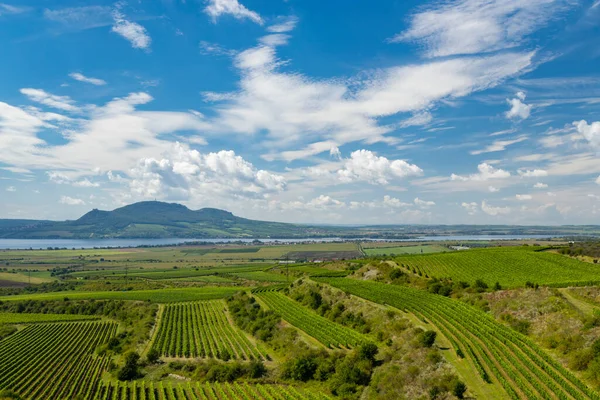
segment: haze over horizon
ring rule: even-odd
[[[227,210],[240,217],[271,221],[332,224],[600,224],[600,1],[534,0],[480,0],[383,2],[375,7],[370,2],[233,0],[134,2],[18,1],[0,0],[0,34],[5,62],[0,64],[0,218],[76,219],[93,208],[109,210],[142,200],[177,202],[194,209],[212,207]]]

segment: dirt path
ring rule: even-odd
[[[559,290],[564,297],[568,301],[579,311],[586,316],[592,316],[596,313],[600,311],[600,307],[594,305],[590,303],[579,298],[571,293],[568,288],[561,288]]]

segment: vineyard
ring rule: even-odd
[[[260,299],[270,308],[280,314],[283,319],[293,325],[310,335],[328,347],[342,347],[351,348],[368,341],[366,337],[351,329],[335,323],[317,314],[281,293],[277,291],[265,291],[254,294]]]
[[[424,276],[443,278],[451,278],[457,281],[473,282],[477,279],[483,279],[486,283],[491,284],[498,282],[504,287],[523,287],[527,281],[540,284],[565,285],[580,282],[598,281],[600,269],[597,265],[583,262],[555,254],[542,251],[536,251],[532,248],[526,247],[505,247],[488,249],[474,249],[457,252],[402,256],[394,258],[399,266]]]
[[[0,301],[35,300],[61,300],[65,299],[78,300],[124,300],[147,301],[158,303],[165,303],[219,299],[229,297],[239,290],[239,288],[233,287],[192,287],[188,288],[168,288],[157,290],[115,291],[90,292],[76,291],[68,291],[53,293],[45,293],[24,295],[4,296],[0,297]]]
[[[28,324],[33,323],[56,322],[78,321],[91,320],[96,320],[100,318],[96,316],[65,314],[47,314],[25,313],[0,313],[0,324],[6,323],[7,324]]]
[[[327,283],[344,291],[381,304],[387,304],[410,313],[414,313],[424,321],[430,321],[449,339],[459,357],[468,357],[484,382],[501,384],[509,399],[600,399],[600,395],[590,389],[572,373],[568,371],[525,336],[495,321],[492,317],[464,303],[416,289],[406,287],[386,285],[380,283],[339,278],[322,278],[318,281]]]
[[[215,358],[227,360],[231,358],[244,360],[265,359],[265,354],[249,341],[245,334],[231,324],[228,318],[225,302],[221,300],[207,301],[169,305],[165,305],[157,334],[152,347],[163,355],[169,357],[200,357]]]
[[[0,342],[0,389],[10,389],[18,393],[22,398],[41,399],[72,399],[78,396],[89,400],[95,396],[101,376],[110,360],[93,355],[96,347],[107,342],[116,332],[117,324],[110,322],[70,322],[31,325]]]
[[[289,386],[269,384],[227,383],[196,383],[176,384],[157,382],[141,382],[128,383],[111,383],[102,385],[96,398],[98,400],[264,400],[329,400],[328,396],[305,391]]]

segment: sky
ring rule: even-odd
[[[246,218],[301,223],[348,224],[600,224],[600,0],[493,0],[423,1],[209,0],[104,1],[0,0],[0,218],[75,219],[94,208],[109,210],[138,201],[155,200],[183,203],[192,209],[215,206]]]

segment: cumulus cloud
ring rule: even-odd
[[[390,160],[382,156],[378,156],[370,150],[358,150],[351,153],[350,159],[344,159],[344,168],[337,171],[338,178],[343,182],[348,183],[348,182],[365,181],[372,184],[378,184],[383,185],[387,184],[389,180],[421,175],[423,173],[422,169],[415,165],[410,164],[403,160]]]
[[[487,214],[492,216],[505,215],[509,214],[512,210],[508,207],[501,207],[493,206],[489,204],[485,201],[482,201],[481,206],[482,211]]]
[[[59,203],[67,205],[85,205],[85,201],[81,199],[67,196],[62,196],[59,201]]]
[[[409,203],[403,202],[400,200],[396,198],[392,197],[388,195],[385,195],[383,199],[383,205],[387,207],[394,208],[403,208],[411,206],[411,204]]]
[[[54,95],[45,91],[41,89],[28,88],[24,88],[19,90],[23,95],[27,96],[30,100],[47,106],[65,111],[72,112],[76,112],[80,110],[75,104],[75,103],[70,97],[66,96],[62,96]]]
[[[507,178],[511,176],[510,172],[500,169],[496,168],[491,165],[487,163],[482,163],[478,165],[478,173],[466,176],[454,174],[451,175],[451,180],[456,181],[486,181],[492,179],[502,179]]]
[[[572,122],[576,128],[579,133],[590,143],[591,147],[597,151],[600,151],[600,121],[593,122],[592,124],[589,124],[584,120]]]
[[[469,215],[475,215],[478,211],[479,206],[478,203],[474,202],[466,203],[468,202],[464,202],[460,205],[466,210]]]
[[[488,191],[491,193],[499,192],[500,190],[500,189],[495,187],[491,185],[489,186],[488,187]]]
[[[554,16],[572,3],[564,0],[534,0],[530,1],[510,0],[461,0],[452,2],[439,1],[423,8],[411,17],[409,29],[389,39],[393,42],[406,41],[415,41],[423,45],[427,57],[440,57],[461,54],[472,54],[495,51],[517,46],[530,34],[544,25]]]
[[[533,170],[518,170],[518,174],[522,177],[526,178],[531,177],[543,177],[548,176],[548,172],[545,170],[539,169],[535,169]]]
[[[600,185],[600,176],[597,176],[599,177],[595,180],[596,184]]]
[[[544,183],[538,182],[532,186],[535,188],[540,189],[544,189],[548,187],[548,185]]]
[[[271,193],[283,191],[286,186],[286,181],[282,176],[259,169],[232,151],[222,151],[203,154],[182,144],[176,144],[162,159],[148,158],[141,159],[136,167],[131,170],[129,174],[131,178],[130,185],[133,192],[144,197],[151,197],[177,199],[188,199],[196,197],[205,198],[211,196],[227,196],[265,198]]]
[[[148,34],[146,29],[140,24],[127,20],[123,14],[116,9],[113,13],[114,24],[111,30],[128,40],[134,48],[149,50],[151,43],[151,38]]]
[[[527,194],[516,194],[515,196],[517,200],[524,201],[531,200],[532,198],[532,196]]]
[[[527,119],[530,115],[531,110],[532,106],[524,103],[525,98],[525,94],[523,92],[519,92],[516,94],[517,98],[507,99],[507,103],[511,106],[510,110],[506,112],[506,118],[511,119],[518,119],[523,120]]]
[[[69,75],[71,78],[81,82],[89,83],[93,85],[99,86],[106,85],[106,81],[103,80],[98,78],[88,77],[80,73],[70,73]]]
[[[434,206],[436,203],[432,201],[427,201],[420,199],[417,196],[414,200],[414,204],[419,207],[422,208],[428,208]]]
[[[212,18],[213,22],[216,22],[217,18],[223,15],[230,15],[237,19],[248,19],[258,24],[262,25],[264,22],[261,16],[257,13],[248,9],[243,5],[238,2],[238,0],[207,0],[208,5],[205,7],[204,12]],[[291,28],[293,29],[293,24]]]
[[[337,146],[333,146],[330,150],[330,156],[339,160],[343,159],[342,158],[342,156],[341,152]]]
[[[6,188],[6,191],[11,192],[16,192],[17,190],[14,186],[10,186]]]

